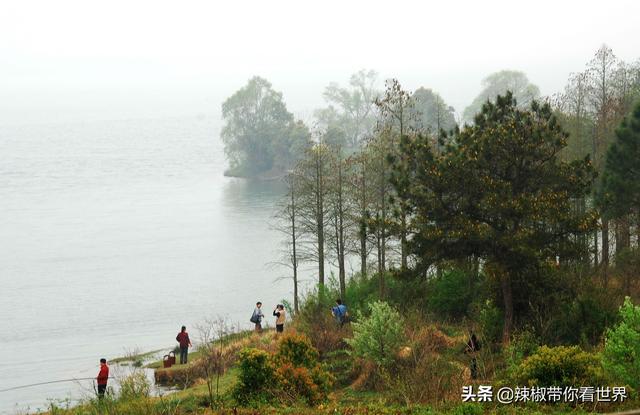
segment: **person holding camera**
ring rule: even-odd
[[[284,305],[280,304],[278,304],[274,310],[272,315],[276,317],[276,332],[278,333],[282,333],[284,329],[285,317],[285,312]]]

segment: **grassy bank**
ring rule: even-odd
[[[220,318],[204,328],[207,340],[189,354],[189,364],[163,368],[161,359],[151,362],[145,367],[155,369],[156,384],[179,390],[159,397],[150,397],[151,387],[144,376],[133,375],[121,381],[120,392],[101,401],[91,399],[74,408],[62,409],[52,405],[48,413],[65,415],[106,414],[190,415],[195,414],[417,414],[541,414],[614,412],[640,407],[633,376],[625,378],[610,370],[603,340],[582,346],[571,343],[544,343],[545,338],[525,328],[518,330],[507,345],[500,340],[500,314],[490,301],[482,300],[478,311],[458,317],[461,300],[451,301],[451,293],[461,293],[468,281],[446,273],[424,287],[413,281],[387,276],[387,301],[376,301],[377,282],[375,278],[351,278],[345,296],[351,315],[351,323],[340,326],[328,311],[338,289],[330,285],[323,294],[309,295],[300,310],[286,326],[286,334],[278,336],[273,330],[234,332]],[[495,394],[490,402],[463,403],[463,387],[490,386],[496,391],[502,387],[625,387],[629,394],[624,402],[522,403],[498,404]],[[628,304],[618,321],[625,323],[623,334],[635,330],[634,321],[624,315],[640,315]],[[470,331],[477,333],[482,347],[469,353],[468,344]],[[423,302],[424,294],[428,289],[430,302]],[[632,359],[625,365],[632,369],[636,361]],[[471,302],[468,310],[476,310]]]

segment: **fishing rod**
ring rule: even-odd
[[[0,393],[14,390],[27,388],[37,386],[49,384],[68,382],[80,381],[83,380],[96,380],[95,376],[88,378],[76,378],[59,380],[44,382],[25,385],[18,386],[0,390]],[[108,379],[116,379],[113,377],[108,377]]]

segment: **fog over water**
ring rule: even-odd
[[[118,0],[108,2],[24,0],[4,3],[0,15],[0,319],[0,389],[37,382],[96,375],[98,357],[113,358],[133,349],[151,350],[170,346],[181,323],[192,327],[207,317],[223,314],[245,325],[257,298],[269,306],[291,296],[291,282],[277,279],[283,272],[269,267],[280,237],[269,226],[276,202],[283,191],[281,183],[224,178],[226,163],[219,135],[221,103],[255,74],[267,78],[282,95],[290,111],[311,125],[313,110],[325,105],[321,92],[331,82],[346,84],[351,74],[363,68],[379,71],[379,88],[386,78],[397,77],[406,89],[433,88],[460,114],[480,91],[482,78],[501,69],[522,70],[545,96],[562,90],[570,73],[581,70],[601,45],[606,42],[621,60],[633,61],[640,51],[637,29],[640,22],[640,2],[634,0],[600,1],[471,1],[429,2],[407,1],[241,2]],[[17,408],[40,408],[48,398],[80,397],[88,384],[55,384],[0,394],[0,413],[10,413]]]
[[[284,272],[266,266],[274,257],[280,236],[270,228],[274,206],[283,189],[279,182],[254,182],[223,177],[224,161],[221,143],[216,137],[217,124],[210,119],[194,117],[152,120],[104,121],[0,128],[0,256],[2,333],[0,347],[5,357],[0,363],[0,389],[53,380],[95,376],[99,357],[115,358],[135,349],[146,351],[173,347],[175,334],[184,323],[197,340],[195,325],[207,318],[222,315],[246,328],[256,299],[261,299],[267,307],[291,296],[291,282],[277,279]],[[55,384],[0,393],[0,414],[13,410],[16,403],[36,409],[50,398],[80,397],[92,382]]]

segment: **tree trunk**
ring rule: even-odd
[[[608,220],[602,220],[602,233],[601,237],[602,245],[602,258],[601,262],[603,273],[603,278],[604,288],[608,288],[608,277],[609,255],[609,224]]]
[[[405,209],[402,207],[401,224],[401,269],[406,271],[407,267],[407,258],[408,254],[407,249],[407,225]]]
[[[297,315],[299,310],[298,297],[298,288],[297,267],[298,265],[296,247],[296,209],[293,182],[291,185],[291,205],[292,237],[292,263],[293,271],[294,293],[294,310]]]
[[[502,290],[504,306],[504,308],[503,344],[505,345],[509,344],[513,325],[513,301],[512,292],[511,277],[509,273],[503,270],[500,276],[500,281]]]
[[[360,224],[360,255],[361,267],[360,272],[362,277],[366,276],[367,270],[367,239],[366,241],[367,234],[366,225],[364,222],[364,216]]]
[[[363,156],[362,163],[362,169],[361,184],[362,188],[361,201],[361,206],[360,239],[360,249],[361,271],[361,276],[364,277],[367,272],[367,224],[365,223],[367,203],[366,192],[366,163]]]
[[[616,255],[620,253],[624,249],[630,247],[630,230],[628,216],[624,216],[616,220]]]
[[[338,254],[339,276],[341,298],[344,299],[346,292],[346,281],[345,260],[344,237],[344,224],[343,191],[342,160],[338,159],[338,216],[337,220],[338,232]]]
[[[324,289],[325,280],[324,263],[324,208],[323,204],[324,200],[323,180],[321,160],[321,153],[316,155],[316,220],[318,249],[318,274],[319,288],[322,296]]]
[[[595,229],[593,237],[594,245],[594,269],[598,270],[599,264],[599,246],[598,242],[599,238],[598,231],[596,230]]]

